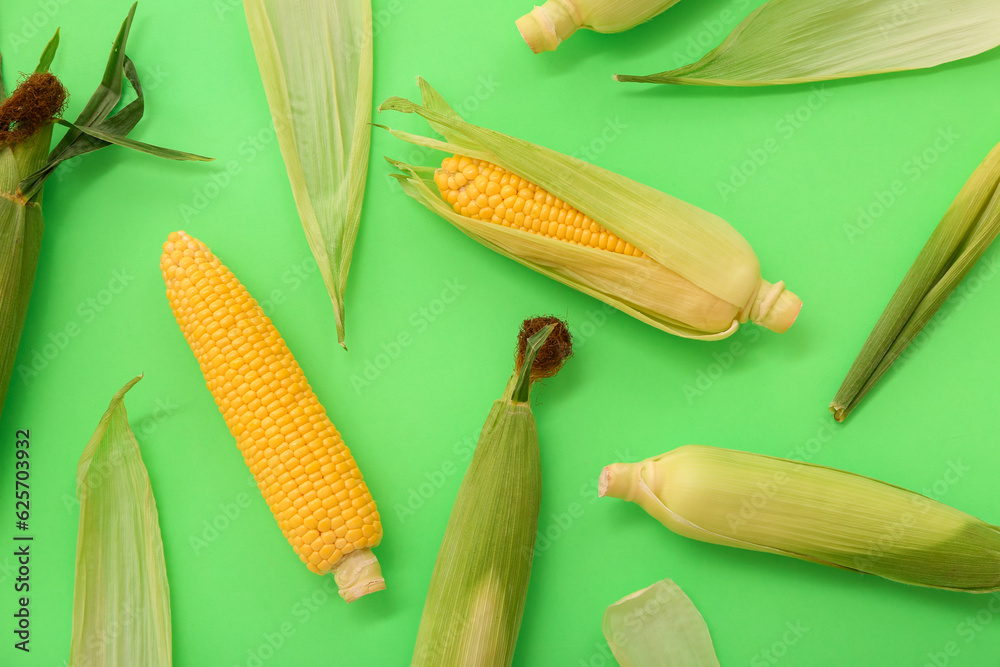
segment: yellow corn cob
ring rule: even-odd
[[[643,252],[614,235],[587,216],[534,184],[492,163],[463,156],[456,155],[443,160],[441,168],[435,172],[435,181],[442,196],[460,215],[527,231],[551,238],[627,255],[646,256]]]
[[[302,371],[272,323],[234,275],[201,242],[182,231],[170,234],[160,261],[169,302],[184,335],[199,362],[209,388],[283,534],[309,569],[321,575],[333,571],[346,601],[385,588],[379,566],[370,549],[380,543],[382,532],[379,514],[355,461],[312,391]]]

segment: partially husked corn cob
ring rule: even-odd
[[[742,323],[753,322],[779,333],[786,331],[797,318],[802,302],[780,281],[773,283],[763,280],[758,259],[745,239],[723,219],[649,186],[556,151],[465,122],[424,80],[420,80],[423,103],[390,97],[379,109],[420,114],[445,141],[390,129],[394,136],[420,146],[450,153],[439,168],[388,160],[403,173],[395,174],[404,192],[483,245],[536,271],[602,301],[642,321],[679,336],[712,341],[732,335]]]
[[[532,183],[492,163],[463,156],[456,155],[443,160],[441,168],[435,172],[435,181],[443,198],[461,215],[523,230],[550,238],[626,255],[645,256],[643,252],[619,238],[579,211]]]
[[[199,362],[209,388],[281,530],[303,562],[316,574],[334,572],[343,597],[349,601],[385,587],[377,561],[370,550],[381,542],[382,530],[378,510],[353,458],[275,327],[236,277],[201,242],[182,231],[170,234],[160,261],[169,302],[184,335]]]

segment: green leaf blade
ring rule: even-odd
[[[892,0],[771,0],[745,18],[721,44],[697,62],[676,69],[645,76],[617,75],[616,80],[627,82],[705,85],[755,86],[810,82],[930,67],[979,54],[1000,45],[1000,5],[990,0],[925,0],[912,6]]]
[[[298,3],[283,3],[272,0],[245,0],[244,4],[255,53],[301,223],[333,303],[339,343],[344,344],[344,293],[358,229],[366,179],[370,144],[370,121],[372,106],[372,21],[370,0],[348,0],[332,3],[310,0]]]
[[[116,393],[80,459],[77,477],[77,492],[80,503],[70,667],[111,667],[121,665],[144,665],[167,667],[171,664],[171,627],[168,584],[155,500],[137,442],[129,426],[123,400],[125,395],[142,376],[130,381]]]
[[[845,420],[920,332],[992,243],[1000,231],[1000,143],[984,159],[969,178],[937,226],[889,302],[862,348],[830,405],[830,409],[837,421]]]

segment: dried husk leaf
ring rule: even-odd
[[[80,505],[72,634],[69,667],[120,667],[124,665],[167,667],[171,664],[171,625],[169,591],[155,500],[137,442],[129,426],[123,400],[126,393],[142,376],[130,381],[116,393],[80,459],[77,475],[77,492]]]
[[[688,444],[662,455],[632,464],[619,463],[606,467],[600,476],[600,494],[635,502],[676,534],[705,542],[782,555],[863,573],[873,574],[906,584],[975,593],[1000,592],[1000,528],[930,498],[878,480],[824,466],[732,450]]]
[[[243,0],[251,37],[280,147],[303,228],[331,298],[335,314],[338,342],[344,346],[344,293],[360,218],[368,165],[372,95],[372,21],[370,0],[303,0],[295,3],[276,0]]]
[[[721,44],[696,63],[646,76],[616,75],[618,81],[671,84],[752,86],[801,83],[931,67],[978,54],[1000,45],[1000,5],[992,0],[924,0],[908,3],[897,0],[770,0],[745,18]]]
[[[665,579],[623,598],[607,608],[603,617],[602,630],[620,667],[720,667],[707,625],[696,607],[680,588],[671,579]]]

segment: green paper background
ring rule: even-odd
[[[375,0],[375,99],[417,95],[415,76],[424,76],[470,121],[594,161],[721,215],[750,241],[769,281],[784,280],[806,303],[798,323],[784,336],[746,326],[725,342],[699,343],[669,336],[484,249],[407,197],[391,182],[384,155],[430,164],[440,159],[375,130],[362,222],[347,294],[347,353],[337,347],[332,309],[300,228],[239,0],[143,0],[127,46],[147,91],[147,112],[133,138],[212,156],[214,164],[175,163],[111,147],[61,166],[46,187],[46,233],[34,293],[0,432],[0,664],[55,667],[68,657],[77,520],[74,485],[77,460],[113,393],[135,374],[146,373],[125,401],[156,493],[171,589],[176,665],[400,665],[408,662],[436,552],[475,437],[510,371],[516,328],[523,317],[548,312],[567,318],[577,335],[577,353],[561,374],[535,391],[544,481],[539,541],[515,665],[613,666],[599,626],[606,605],[665,576],[676,580],[704,614],[723,665],[997,665],[1000,598],[920,589],[777,557],[712,546],[676,537],[630,503],[596,499],[596,479],[603,464],[652,456],[689,442],[732,447],[841,467],[923,492],[992,522],[1000,522],[997,494],[998,252],[991,249],[919,340],[918,353],[902,361],[844,426],[834,425],[825,408],[890,295],[962,184],[1000,137],[1000,57],[996,52],[922,72],[772,89],[706,89],[615,84],[611,74],[659,72],[700,56],[757,4],[756,0],[689,0],[624,35],[578,33],[556,52],[533,57],[512,24],[532,3]],[[282,538],[243,463],[166,303],[158,260],[166,234],[181,228],[206,242],[265,306],[351,447],[380,506],[386,536],[377,551],[389,589],[347,607],[331,583],[308,572]],[[96,85],[128,4],[103,0],[5,0],[0,7],[0,48],[7,87],[34,66],[47,38],[61,26],[62,43],[52,68],[72,92],[67,115],[74,118]],[[31,655],[13,650],[13,441],[16,428],[32,430]],[[420,119],[385,113],[377,122],[424,132]]]

